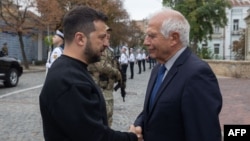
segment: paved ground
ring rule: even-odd
[[[222,126],[225,124],[250,124],[250,79],[246,79],[226,78],[219,78],[219,83],[221,88],[223,99],[223,105],[222,110],[220,116],[220,118]]]
[[[250,124],[250,79],[240,79],[224,77],[218,76],[218,79],[222,94],[223,98],[223,105],[222,110],[220,116],[221,126],[223,132],[223,124]],[[150,75],[150,71],[148,70],[140,75],[136,75],[134,80],[128,80],[128,90],[127,102],[123,103],[119,103],[120,99],[119,94],[115,94],[115,110],[114,118],[115,128],[120,124],[125,124],[120,122],[119,117],[123,116],[125,118],[129,119],[132,123],[136,117],[136,113],[140,111],[142,106],[142,102],[144,99],[146,84],[148,80],[148,76]],[[128,128],[121,128],[117,128],[121,130],[125,130]]]
[[[38,96],[40,92],[40,88],[32,91],[32,95],[24,93],[18,95],[14,95],[0,99],[0,141],[43,141],[41,120],[39,111],[38,102]],[[223,130],[223,124],[250,124],[250,84],[250,79],[238,79],[232,78],[218,77],[219,82],[221,89],[223,97],[223,107],[220,116],[221,125]],[[141,74],[137,74],[137,66],[135,66],[135,74],[134,79],[128,79],[127,84],[127,91],[126,102],[123,102],[121,97],[119,91],[114,93],[114,110],[113,123],[112,128],[116,130],[127,131],[129,126],[133,122],[140,111],[141,111],[145,95],[146,88],[150,73],[150,70],[148,69]],[[25,73],[37,71],[43,71],[45,67],[36,67],[32,66],[30,71],[25,70]],[[130,73],[128,68],[128,78]]]

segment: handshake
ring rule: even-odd
[[[136,128],[134,125],[130,125],[129,132],[135,133],[137,135],[138,141],[143,141],[142,128],[140,126],[136,126]]]

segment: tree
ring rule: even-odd
[[[44,40],[46,47],[48,47],[47,53],[48,53],[47,63],[49,61],[50,55],[52,51],[53,42],[52,39],[52,35],[50,35],[50,31],[55,31],[58,29],[62,29],[62,19],[65,12],[63,8],[59,2],[57,1],[59,0],[36,0],[37,2],[37,9],[40,14],[40,15],[39,19],[41,27],[47,27],[47,29],[42,28],[41,31],[47,30],[47,35]],[[47,69],[46,70],[47,72]]]
[[[56,25],[55,28],[56,29],[60,28],[62,24],[62,19],[64,14],[75,6],[78,5],[83,5],[92,7],[103,12],[107,15],[109,19],[108,24],[112,29],[111,38],[111,46],[115,47],[120,45],[127,41],[129,37],[128,34],[129,17],[126,10],[123,7],[123,2],[120,0],[62,0],[37,0],[37,4],[38,10],[44,18],[45,16],[45,21],[54,22],[54,23],[50,25]],[[56,16],[59,18],[60,16],[60,20],[53,20],[56,19],[52,17],[56,17],[51,14],[52,13],[58,13],[53,11],[54,10],[62,11],[60,12],[61,14]],[[52,6],[51,7],[52,3],[54,3],[59,6]],[[48,18],[52,20],[47,20],[46,18]],[[48,3],[50,3],[50,6],[48,6]]]
[[[197,54],[200,58],[205,59],[212,59],[214,55],[211,50],[207,47],[201,47],[203,48],[198,48],[197,50]]]
[[[40,14],[39,19],[41,27],[45,27],[45,30],[47,27],[48,33],[51,29],[51,31],[54,31],[61,28],[62,20],[63,16],[65,13],[64,9],[63,9],[58,1],[59,0],[36,0],[37,4],[37,9]],[[47,34],[49,35],[49,33]]]
[[[235,54],[235,55],[236,60],[244,60],[245,58],[245,28],[242,32],[241,37],[240,36],[239,40],[237,40],[233,41],[233,46],[232,50]]]
[[[36,24],[32,19],[35,17],[33,13],[27,10],[35,7],[34,1],[32,0],[14,0],[16,1],[8,0],[1,0],[0,7],[0,19],[2,19],[4,23],[2,30],[5,31],[13,32],[17,34],[20,43],[20,47],[23,59],[23,62],[26,69],[30,68],[29,67],[24,48],[23,35],[25,34],[32,33]],[[21,3],[25,3],[25,5],[22,5],[21,7]]]
[[[141,30],[136,23],[136,21],[131,21],[128,30],[129,28],[128,32],[130,33],[128,33],[130,38],[129,38],[128,42],[128,46],[131,47],[137,47],[141,45],[142,45],[144,38],[144,34]]]
[[[198,46],[197,48],[198,43],[204,41],[211,40],[211,39],[213,32],[213,26],[216,25],[223,27],[227,24],[227,19],[225,9],[231,7],[229,1],[227,0],[163,0],[163,5],[171,7],[176,10],[181,12],[187,19],[189,22],[191,27],[190,34],[190,42],[192,42],[192,46],[191,47],[196,54]]]

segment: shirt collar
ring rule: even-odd
[[[184,47],[182,48],[178,51],[177,52],[174,56],[169,59],[165,64],[166,69],[169,70],[170,70],[174,63],[181,54],[186,48],[187,47]]]

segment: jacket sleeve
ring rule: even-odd
[[[134,124],[135,126],[139,126],[142,127],[143,130],[144,121],[143,123],[144,119],[144,112],[142,111],[138,116],[135,121]]]
[[[103,112],[105,112],[104,108],[104,104],[100,102],[100,94],[97,93],[93,87],[93,86],[88,83],[84,84],[80,84],[76,85],[74,84],[66,91],[64,95],[60,96],[55,103],[54,109],[52,109],[51,113],[54,118],[56,123],[62,129],[66,136],[71,140],[97,141],[137,141],[136,134],[123,132],[115,131],[106,126],[103,116]]]
[[[219,114],[221,110],[222,104],[222,98],[216,76],[214,74],[208,66],[203,66],[198,69],[190,78],[185,87],[184,92],[182,99],[182,111],[184,123],[184,127],[186,136],[186,141],[221,141],[221,130],[219,120]]]

